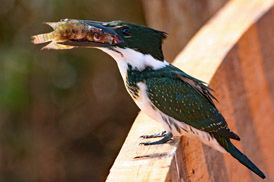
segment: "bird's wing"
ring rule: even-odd
[[[217,133],[228,138],[239,139],[239,137],[228,129],[226,121],[216,108],[212,100],[212,96],[206,86],[189,77],[184,76],[185,72],[173,71],[167,75],[163,75],[155,77],[151,77],[146,79],[147,91],[148,96],[151,101],[160,111],[177,120],[185,123],[197,129],[208,132]]]
[[[214,100],[218,102],[216,98],[211,94],[211,91],[213,91],[210,87],[206,85],[206,83],[191,76],[182,71],[176,67],[175,66],[171,66],[171,73],[186,83],[188,83],[194,89],[208,100],[211,104],[215,106],[214,102],[212,101]]]
[[[192,86],[192,88],[196,90],[196,91],[207,99],[211,104],[215,106],[213,99],[217,101],[217,100],[211,93],[211,91],[213,91],[210,87],[206,86],[204,82],[201,81],[183,73],[176,73],[176,76],[180,79],[186,83],[187,83]]]

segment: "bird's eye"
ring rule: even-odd
[[[122,30],[122,33],[126,36],[130,36],[131,34],[131,32],[129,28],[128,27],[124,27]]]

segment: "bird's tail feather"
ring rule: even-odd
[[[220,144],[224,147],[227,152],[229,153],[241,163],[255,173],[259,176],[264,179],[265,177],[264,173],[259,169],[258,168],[255,164],[248,159],[248,157],[241,152],[231,143],[230,139],[229,139],[222,137],[216,137],[216,138]]]

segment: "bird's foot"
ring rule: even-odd
[[[150,145],[163,144],[169,141],[170,139],[171,141],[172,136],[173,136],[171,132],[167,132],[163,135],[165,136],[161,139],[153,142],[143,142],[139,144],[144,145]]]
[[[163,137],[168,133],[165,131],[164,131],[150,135],[143,135],[139,137],[142,138],[146,139],[151,138]]]

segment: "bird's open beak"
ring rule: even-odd
[[[85,24],[89,25],[91,27],[90,30],[90,34],[92,37],[88,39],[78,40],[75,41],[73,40],[61,42],[56,42],[59,44],[70,46],[79,47],[109,47],[114,46],[123,42],[124,42],[122,38],[110,27],[105,26],[103,22],[90,21],[86,20],[81,20],[63,19],[65,20],[60,20],[65,22],[68,21],[78,21]]]

